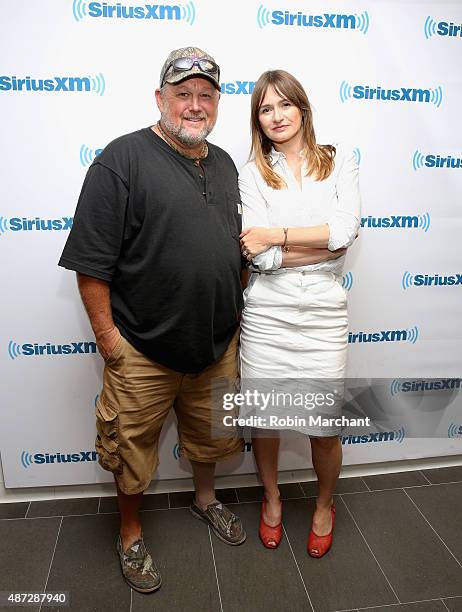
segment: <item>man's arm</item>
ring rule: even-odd
[[[77,273],[77,280],[79,291],[93,330],[98,348],[104,360],[106,360],[114,349],[120,337],[120,333],[113,321],[110,300],[110,286],[109,282],[79,273]]]

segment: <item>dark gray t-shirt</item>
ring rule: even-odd
[[[240,278],[241,260],[239,241],[241,226],[240,203],[235,165],[228,154],[210,143],[208,157],[201,162],[202,169],[178,154],[148,127],[115,140],[95,159],[86,176],[77,206],[72,228],[59,263],[63,267],[110,282],[113,318],[122,335],[140,351],[155,361],[179,372],[199,372],[223,354],[237,328],[242,302]]]

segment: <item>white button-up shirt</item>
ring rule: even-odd
[[[358,165],[355,157],[351,150],[345,150],[336,144],[335,166],[329,177],[322,181],[316,181],[311,177],[306,175],[306,166],[302,167],[302,183],[301,188],[287,162],[284,154],[273,149],[271,153],[271,163],[275,171],[285,180],[287,187],[279,190],[269,187],[260,174],[253,160],[249,162],[240,171],[239,182],[243,211],[243,227],[304,227],[328,224],[330,232],[327,248],[332,251],[352,245],[360,226],[360,199],[358,173]],[[282,272],[282,247],[274,246],[252,259],[252,267],[257,270],[275,273]],[[345,255],[338,259],[294,268],[296,270],[326,270],[338,275],[342,273]]]

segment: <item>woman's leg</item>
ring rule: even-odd
[[[311,445],[313,466],[318,477],[319,493],[316,502],[316,508],[313,517],[312,527],[315,534],[322,536],[330,533],[332,526],[330,507],[333,501],[333,494],[340,471],[342,462],[342,447],[339,437],[334,437],[314,437],[310,438]]]
[[[264,487],[264,493],[266,500],[266,512],[263,518],[266,524],[270,526],[277,526],[281,521],[281,507],[280,496],[277,481],[278,457],[280,440],[277,432],[271,431],[258,430],[258,433],[252,437],[252,447],[258,468],[260,477]]]

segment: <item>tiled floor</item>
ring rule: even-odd
[[[1,552],[0,591],[68,591],[71,606],[52,609],[85,612],[189,611],[194,612],[274,612],[370,610],[376,612],[462,612],[462,467],[449,468],[341,479],[337,490],[335,535],[332,550],[323,559],[311,559],[306,552],[306,541],[316,490],[314,483],[296,483],[281,485],[284,517],[284,537],[277,551],[265,550],[259,541],[257,531],[262,492],[260,487],[221,490],[217,496],[240,515],[248,532],[246,544],[231,548],[215,538],[206,526],[193,518],[188,509],[192,493],[175,493],[144,496],[142,517],[145,540],[163,575],[163,585],[158,592],[148,595],[133,592],[122,579],[115,550],[118,516],[115,498],[72,499],[0,505],[0,542]]]

